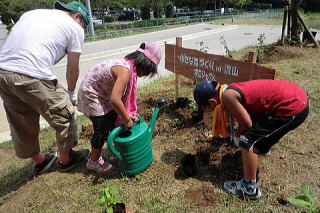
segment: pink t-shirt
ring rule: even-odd
[[[78,99],[77,106],[79,111],[88,116],[101,116],[106,114],[113,109],[110,103],[110,99],[112,91],[115,81],[111,73],[111,68],[114,66],[121,66],[126,67],[130,72],[130,66],[128,62],[124,59],[110,59],[94,66],[89,71],[84,78],[80,86],[78,93]]]

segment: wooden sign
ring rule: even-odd
[[[255,63],[238,61],[224,56],[211,54],[206,53],[198,50],[183,48],[176,45],[166,44],[165,47],[165,68],[177,74],[180,74],[197,81],[208,80],[216,80],[221,83],[231,83],[244,81],[256,79],[274,79],[275,73],[275,69],[270,68],[259,65]]]

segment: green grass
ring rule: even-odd
[[[283,21],[283,15],[278,15],[278,16],[267,18],[257,18],[239,19],[235,19],[237,18],[232,19],[230,18],[218,20],[210,21],[210,23],[215,24],[223,24],[221,23],[227,24],[246,25],[281,25]]]
[[[318,29],[320,29],[320,13],[300,13],[304,21],[309,28]]]
[[[249,19],[251,18],[245,19],[234,19],[232,20],[231,18],[218,20],[210,21],[210,23],[215,24],[223,24],[221,23],[228,24],[247,25],[282,25],[283,21],[283,15],[284,14],[273,17],[267,18],[257,18]],[[300,12],[300,14],[305,23],[309,28],[316,29],[320,29],[320,13],[306,13]]]

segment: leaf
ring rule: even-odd
[[[108,206],[110,207],[106,207],[105,211],[108,213],[113,213],[113,211],[112,207]]]
[[[310,208],[311,207],[311,203],[304,200],[299,199],[290,197],[289,199],[288,197],[288,202],[294,205],[299,206]]]
[[[103,195],[101,198],[95,201],[95,204],[98,205],[104,205],[106,202],[105,198]]]
[[[121,198],[119,197],[113,197],[111,198],[110,199],[110,203],[114,204],[118,203],[122,203],[123,202]]]
[[[111,187],[110,189],[110,193],[113,194],[113,195],[118,193],[118,189],[115,187]]]
[[[315,204],[315,200],[313,195],[309,189],[309,188],[304,185],[303,184],[300,188],[300,189],[303,193],[307,199],[306,201],[310,202],[312,205]]]

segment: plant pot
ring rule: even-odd
[[[167,103],[167,99],[163,97],[158,97],[160,98],[156,98],[155,101],[158,107],[161,108]]]
[[[116,203],[113,207],[113,213],[126,213],[126,208],[124,203]]]
[[[189,102],[188,98],[186,97],[178,97],[176,100],[176,107],[179,108],[185,108]]]
[[[310,37],[307,31],[303,31],[302,42],[313,42],[312,38]],[[312,34],[314,38],[316,37],[317,33],[316,31],[311,31],[311,35]]]
[[[182,169],[187,176],[190,177],[196,174],[196,161],[195,156],[191,154],[188,154],[182,158],[181,163]]]
[[[193,111],[191,114],[193,123],[197,123],[203,120],[204,110],[196,110],[198,111]]]

